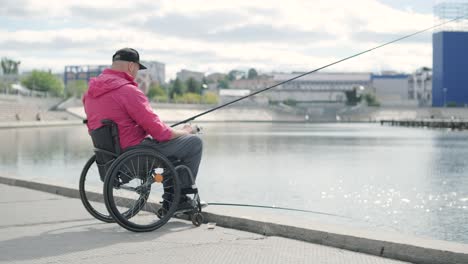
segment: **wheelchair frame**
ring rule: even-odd
[[[95,153],[85,165],[81,174],[79,188],[81,200],[87,211],[96,219],[106,222],[116,222],[123,227],[134,232],[142,232],[155,230],[162,226],[173,216],[187,215],[195,226],[201,225],[204,220],[198,192],[192,172],[181,160],[173,158],[169,159],[150,146],[139,145],[122,152],[119,142],[117,125],[111,120],[101,120],[103,126],[91,132]],[[86,191],[86,181],[89,169],[95,162],[98,167],[100,178],[104,178],[103,197],[108,212],[98,211],[89,201],[91,196],[95,197],[96,193]],[[139,161],[142,157],[146,157],[148,166],[149,157],[153,158],[151,167],[155,162],[164,166],[164,173],[156,174],[156,168],[145,167],[149,171],[144,171],[144,175],[140,175],[140,170],[133,168],[134,177],[126,183],[123,179],[130,171],[126,163],[135,159]],[[137,201],[127,210],[123,214],[120,210],[124,201],[129,204],[128,198],[118,196],[114,198],[114,192],[122,190],[140,195]],[[132,222],[132,218],[136,216],[141,211],[153,213],[159,220],[147,225],[143,225]],[[156,183],[161,183],[163,192],[161,205],[148,202],[152,186]],[[181,194],[193,194],[192,209],[179,211],[177,207]],[[181,190],[179,183],[179,173],[183,170],[187,171],[193,187]],[[99,139],[92,133],[100,129],[99,133],[104,134],[104,141],[114,143],[103,147]],[[134,187],[125,186],[134,180],[143,182],[140,186]],[[164,178],[164,182],[157,182],[157,176]],[[164,186],[166,181],[172,183],[171,187]],[[173,194],[165,190],[173,190]],[[104,164],[98,162],[99,158]]]

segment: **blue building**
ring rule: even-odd
[[[468,104],[468,32],[457,32],[443,31],[433,34],[433,76],[432,99],[432,105],[435,107],[447,106],[448,105],[464,106]]]

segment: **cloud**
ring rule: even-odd
[[[27,16],[32,14],[34,12],[27,8],[27,0],[3,0],[0,6],[0,16],[5,17],[5,16],[14,17],[22,17]]]
[[[219,13],[208,13],[195,16],[185,16],[177,14],[170,14],[163,17],[151,17],[142,27],[158,34],[176,37],[202,40],[212,42],[237,42],[241,43],[250,42],[300,42],[315,41],[318,39],[328,39],[332,36],[325,32],[318,32],[299,30],[293,27],[276,27],[270,24],[242,24],[240,22],[248,18],[242,15],[230,12],[223,12]]]
[[[357,42],[385,43],[395,40],[414,33],[414,32],[389,33],[386,33],[367,31],[359,31],[361,32],[356,32],[352,34],[352,39]],[[427,34],[422,34],[410,37],[402,41],[406,43],[417,43],[430,44],[432,39],[432,35],[425,33]]]
[[[184,15],[176,13],[167,14],[163,16],[150,16],[145,23],[139,27],[156,33],[169,36],[193,38],[197,38],[201,39],[212,32],[219,30],[224,26],[230,25],[244,19],[242,15],[227,11],[222,11],[214,13],[200,13],[196,15]]]
[[[430,15],[394,9],[376,0],[357,0],[346,2],[341,0],[313,1],[290,0],[286,3],[278,0],[270,0],[266,6],[264,0],[213,1],[203,0],[178,1],[170,0],[152,1],[146,0],[122,1],[117,5],[114,1],[51,0],[47,1],[3,0],[0,9],[0,22],[7,27],[0,28],[0,56],[10,56],[22,61],[21,68],[26,69],[42,65],[60,72],[66,64],[108,63],[110,57],[116,49],[127,46],[138,48],[145,60],[157,60],[165,63],[170,78],[182,67],[200,71],[226,71],[238,67],[255,67],[262,71],[309,70],[432,25],[433,21]],[[431,62],[430,32],[334,67],[329,70],[355,71],[359,70],[372,71],[389,68],[406,71],[410,71]],[[12,26],[21,22],[22,27]]]

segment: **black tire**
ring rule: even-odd
[[[191,218],[192,224],[198,227],[199,226],[204,222],[204,216],[200,213],[195,213],[193,214],[192,214]]]
[[[87,188],[87,180],[91,180],[98,184],[102,184],[102,183],[99,177],[99,173],[95,161],[97,156],[93,155],[86,163],[81,173],[79,184],[79,191],[81,200],[86,210],[95,218],[101,221],[108,223],[115,222],[105,206],[104,197],[103,193],[97,192],[90,192]],[[98,208],[98,203],[102,203],[101,208]],[[91,200],[94,200],[93,205],[88,198],[91,198]],[[88,178],[92,176],[92,179]]]
[[[118,224],[128,230],[136,232],[145,232],[152,231],[161,227],[170,219],[177,208],[180,198],[180,191],[177,173],[172,164],[167,158],[152,149],[142,147],[125,152],[114,161],[107,174],[104,184],[104,194],[106,206],[111,215]],[[156,182],[153,178],[153,170],[162,170],[163,182]],[[161,208],[165,211],[161,214]]]

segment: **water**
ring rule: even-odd
[[[203,199],[209,202],[245,203],[297,208],[342,215],[353,219],[356,225],[376,227],[408,234],[458,242],[468,243],[468,161],[468,132],[387,127],[373,124],[248,124],[204,124],[204,155],[199,175],[198,185],[202,192]],[[76,187],[82,166],[92,153],[91,141],[84,126],[59,128],[41,128],[0,130],[0,175],[60,184]],[[305,213],[304,217],[317,217]]]

